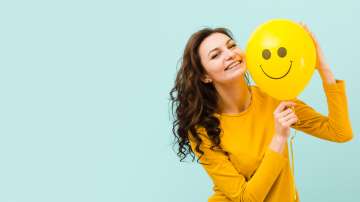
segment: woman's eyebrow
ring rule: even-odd
[[[219,47],[217,47],[209,51],[208,56],[209,56],[211,52],[218,50],[219,50]],[[226,45],[227,45],[233,40],[231,38],[227,40]]]

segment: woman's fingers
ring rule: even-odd
[[[290,119],[284,123],[287,127],[289,127],[298,121],[298,119],[299,118],[295,117]]]
[[[297,121],[297,117],[295,113],[291,108],[292,107],[293,107],[297,104],[294,102],[288,101],[284,101],[280,103],[274,111],[275,127],[276,133],[281,135],[288,136],[290,131],[290,126]]]
[[[284,123],[293,118],[297,118],[298,117],[294,114],[290,114],[286,116],[279,119],[280,124],[281,123]]]
[[[316,46],[318,46],[318,42],[316,37],[315,36],[305,23],[301,22],[299,24],[311,35],[312,39]]]
[[[284,117],[291,113],[293,113],[293,110],[290,108],[287,109],[283,111],[278,114],[279,117]]]
[[[282,111],[288,107],[291,107],[296,105],[296,103],[289,101],[282,101],[277,107],[274,111],[274,115],[277,114],[281,113]]]

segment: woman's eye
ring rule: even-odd
[[[219,54],[215,54],[210,58],[212,59],[216,58]]]
[[[231,46],[230,44],[230,48],[232,48],[236,47],[236,44],[232,44]]]

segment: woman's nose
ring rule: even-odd
[[[229,50],[227,48],[226,52],[227,56],[226,57],[227,60],[232,59],[234,59],[237,54],[233,51],[231,50]]]

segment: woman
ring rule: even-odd
[[[326,95],[329,112],[328,116],[322,115],[300,100],[282,101],[276,100],[262,91],[258,87],[249,85],[245,54],[236,44],[229,30],[222,28],[213,29],[205,28],[193,34],[188,41],[183,54],[181,66],[177,74],[175,85],[170,93],[173,112],[175,107],[175,119],[173,123],[173,131],[178,149],[177,153],[181,162],[189,154],[200,162],[212,180],[214,193],[207,201],[212,202],[249,201],[266,201],[277,202],[300,201],[290,166],[287,142],[290,132],[290,127],[322,139],[334,142],[345,142],[352,139],[352,130],[349,118],[347,100],[344,81],[335,79],[329,67],[325,62],[320,48],[315,38],[306,26],[302,24],[312,37],[317,49],[317,62],[316,67],[323,82],[323,88]]]

